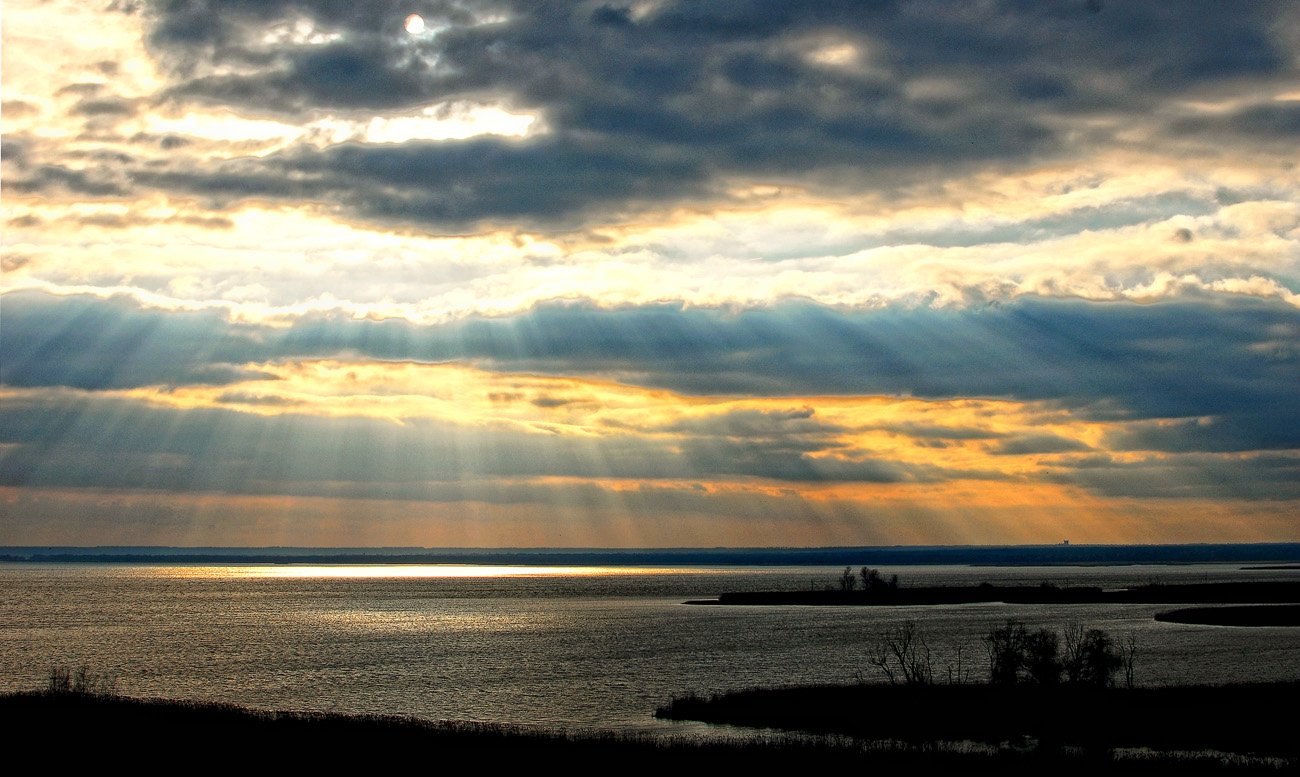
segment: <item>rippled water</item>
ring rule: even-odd
[[[1300,629],[1193,626],[1153,622],[1152,615],[1168,606],[1096,605],[1041,606],[992,604],[898,608],[698,607],[681,602],[735,590],[783,590],[824,586],[839,570],[799,568],[619,569],[442,567],[158,566],[0,564],[0,690],[40,687],[52,664],[84,664],[116,675],[119,690],[132,695],[229,701],[256,707],[392,714],[537,725],[659,731],[701,731],[700,727],[654,722],[653,709],[675,695],[775,684],[879,679],[865,661],[868,647],[882,631],[910,617],[930,634],[940,675],[960,657],[962,668],[986,671],[980,636],[1009,617],[1057,628],[1073,618],[1118,634],[1136,630],[1140,641],[1136,679],[1143,684],[1300,678]],[[1158,580],[1169,583],[1256,579],[1295,579],[1297,572],[1242,571],[1235,565],[1050,568],[901,567],[881,572],[900,575],[904,584],[1053,583],[1116,587]]]

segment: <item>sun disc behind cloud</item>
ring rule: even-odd
[[[423,32],[426,26],[422,17],[417,14],[412,14],[407,16],[404,22],[405,30],[410,34],[417,35]]]

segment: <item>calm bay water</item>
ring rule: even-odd
[[[656,722],[650,714],[674,695],[793,683],[880,680],[865,658],[879,633],[907,619],[915,619],[931,638],[939,676],[959,666],[982,679],[987,668],[979,636],[1010,618],[1057,628],[1073,618],[1119,635],[1135,630],[1141,643],[1136,669],[1139,684],[1300,679],[1300,629],[1211,627],[1158,623],[1151,616],[1169,606],[1076,605],[1044,606],[990,604],[915,608],[706,607],[681,604],[727,591],[819,588],[837,577],[839,569],[781,568],[641,569],[547,569],[410,566],[374,567],[79,565],[0,564],[0,691],[39,688],[53,664],[86,665],[115,675],[119,690],[130,695],[224,701],[265,708],[389,714],[575,728],[697,732],[705,727]],[[1145,583],[1295,579],[1299,571],[1244,571],[1237,565],[988,568],[949,566],[883,568],[908,585],[1002,583],[1121,586]]]

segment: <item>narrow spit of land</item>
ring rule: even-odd
[[[569,769],[602,769],[634,774],[656,773],[666,769],[719,770],[826,769],[912,770],[916,773],[1042,775],[1146,774],[1176,770],[1180,773],[1234,774],[1275,773],[1287,763],[1183,753],[1135,753],[1057,749],[994,748],[878,741],[759,735],[737,742],[590,732],[541,731],[473,722],[433,722],[407,718],[262,711],[228,705],[61,693],[0,694],[0,712],[13,753],[24,752],[61,767],[102,769],[107,764],[174,768],[371,769],[395,763],[454,764],[472,768],[536,770],[542,763]]]
[[[1183,584],[1154,584],[1122,589],[1108,589],[1086,586],[998,586],[985,583],[978,586],[875,587],[868,590],[820,590],[723,593],[715,600],[691,600],[686,604],[707,605],[801,605],[824,606],[915,606],[999,602],[1019,604],[1251,604],[1300,603],[1300,581],[1238,582]]]
[[[739,691],[704,698],[692,696],[676,699],[656,712],[658,717],[861,737],[886,738],[909,742],[942,740],[993,743],[1033,740],[1042,748],[1080,747],[1085,749],[1148,748],[1161,751],[1207,751],[1275,757],[1289,761],[1292,767],[1300,763],[1300,740],[1295,735],[1294,702],[1300,692],[1300,681],[1252,684],[1134,688],[1021,685],[872,685],[803,686]]]
[[[1156,621],[1201,625],[1210,625],[1248,627],[1300,627],[1300,604],[1287,604],[1285,605],[1260,605],[1188,608],[1159,613],[1154,616]]]

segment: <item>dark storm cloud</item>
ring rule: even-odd
[[[593,202],[633,202],[699,195],[706,176],[698,162],[653,149],[625,149],[548,138],[537,141],[506,143],[488,140],[370,146],[349,143],[320,152],[298,153],[269,161],[277,176],[286,175],[304,182],[314,196],[327,198],[368,216],[416,221],[429,220],[465,223],[483,219],[556,219],[581,212]],[[178,188],[186,186],[183,173],[175,178]],[[201,187],[205,182],[195,177],[194,182]]]
[[[1145,116],[1164,97],[1231,77],[1286,73],[1292,59],[1269,38],[1279,7],[1269,3],[1120,4],[1093,15],[1080,2],[900,3],[748,2],[663,4],[644,16],[617,5],[562,2],[225,2],[175,0],[145,4],[149,44],[172,83],[156,100],[226,104],[247,113],[303,122],[325,115],[359,118],[453,100],[486,101],[540,114],[548,134],[530,142],[502,139],[291,149],[265,158],[223,162],[179,161],[162,169],[140,165],[130,172],[136,184],[210,197],[214,205],[257,196],[333,203],[366,217],[463,228],[484,221],[580,221],[597,211],[619,212],[660,201],[719,197],[727,179],[759,177],[855,190],[898,186],[970,163],[1025,161],[1061,151],[1090,143],[1064,117],[1094,114]],[[1260,107],[1230,120],[1265,131],[1287,130],[1294,122],[1285,109]],[[401,31],[402,18],[418,11],[437,32],[413,37]],[[275,35],[304,20],[315,34],[335,37],[311,43]],[[58,185],[94,194],[50,172],[25,186]],[[816,58],[847,45],[842,64]]]
[[[330,106],[340,101],[378,111],[405,97],[426,100],[486,92],[501,93],[569,115],[600,104],[602,94],[627,106],[648,108],[668,123],[635,122],[637,130],[659,134],[681,118],[663,98],[700,97],[704,76],[721,76],[751,98],[755,90],[812,91],[825,85],[851,89],[845,97],[889,97],[878,84],[814,69],[786,42],[801,35],[833,35],[869,46],[875,63],[903,78],[940,73],[975,74],[989,94],[1004,93],[1018,100],[1072,100],[1087,105],[1102,98],[1088,82],[1099,73],[1122,77],[1134,93],[1179,89],[1213,79],[1276,71],[1289,63],[1272,42],[1268,27],[1279,9],[1268,3],[1121,4],[1093,16],[1077,1],[966,4],[912,1],[839,4],[762,0],[720,3],[665,3],[638,19],[616,5],[568,2],[335,2],[208,2],[170,0],[149,5],[150,45],[174,66],[180,89],[227,99],[256,98],[248,106],[271,112]],[[341,36],[325,45],[266,42],[266,32],[300,19],[309,20],[316,31]],[[202,76],[184,77],[232,62],[261,68],[248,74],[227,76],[226,87],[211,95]],[[410,12],[420,12],[432,27],[447,27],[436,35],[410,37],[400,33],[401,20]],[[418,73],[418,87],[411,84],[413,53],[437,64]],[[609,105],[597,115],[615,117]],[[267,89],[279,99],[266,103]]]

